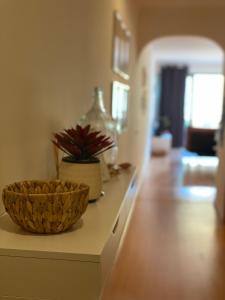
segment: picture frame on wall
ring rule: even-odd
[[[117,132],[120,134],[124,132],[126,130],[128,121],[128,115],[129,97],[129,93],[130,89],[129,85],[117,81],[113,81],[112,86],[112,105],[111,110],[113,119],[116,123]]]
[[[115,73],[119,75],[123,78],[127,80],[129,79],[129,70],[130,52],[131,32],[128,30],[119,13],[118,12],[114,12],[114,22],[113,43],[113,51],[112,64],[112,68]]]

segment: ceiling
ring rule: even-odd
[[[225,6],[225,0],[133,0],[141,6],[145,6],[143,7],[150,6],[173,6]]]
[[[155,57],[163,61],[172,61],[177,62],[179,61],[184,63],[187,62],[198,63],[219,64],[223,65],[224,55],[223,50],[214,42],[208,39],[199,37],[189,37],[176,36],[172,37],[168,37],[162,38],[155,40],[155,42],[151,43],[151,48],[154,52]]]

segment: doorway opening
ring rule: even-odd
[[[212,194],[215,195],[215,179],[218,166],[217,149],[223,106],[224,82],[224,51],[218,44],[213,41],[203,37],[187,36],[172,36],[158,39],[152,42],[147,46],[150,58],[151,80],[150,86],[151,90],[150,94],[151,108],[154,111],[152,121],[152,152],[154,156],[165,156],[172,151],[174,153],[179,151],[179,158],[181,162],[178,180],[179,184],[195,187],[194,191],[203,195],[205,190],[200,189],[205,188],[212,187]]]

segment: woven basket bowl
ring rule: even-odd
[[[6,211],[10,216],[13,221],[27,231],[35,233],[44,233],[51,234],[65,231],[78,221],[78,220],[85,211],[88,204],[88,199],[89,187],[84,184],[78,184],[68,181],[38,181],[34,180],[30,181],[17,182],[8,186],[3,189],[3,201]]]

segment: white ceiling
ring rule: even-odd
[[[222,49],[214,42],[208,39],[199,37],[182,37],[176,36],[178,37],[167,37],[158,39],[151,43],[151,48],[154,54],[155,58],[161,61],[177,62],[188,63],[196,63],[219,64],[223,65],[224,57],[224,53]]]

